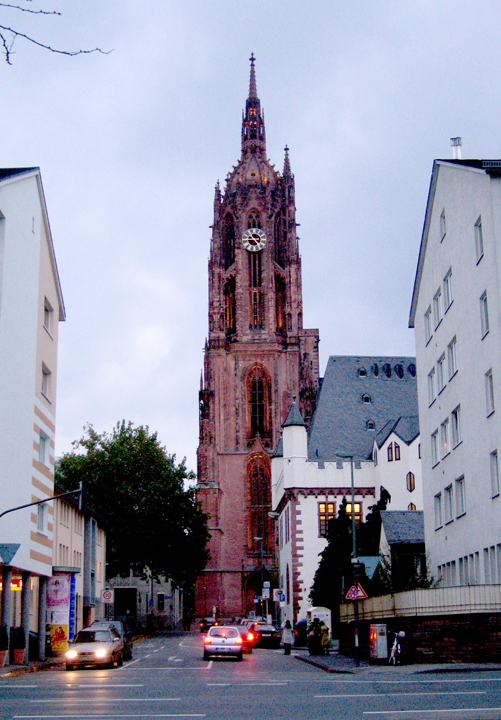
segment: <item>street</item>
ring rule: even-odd
[[[418,666],[406,668],[370,667],[358,673],[330,674],[297,660],[294,655],[287,657],[280,651],[256,649],[240,663],[232,658],[215,659],[205,663],[202,658],[202,634],[187,634],[179,637],[160,637],[135,643],[133,660],[116,669],[88,669],[76,671],[51,670],[0,679],[0,718],[7,720],[37,720],[85,718],[161,718],[254,719],[301,720],[345,718],[394,720],[398,718],[415,718],[487,720],[501,717],[501,673],[495,671],[423,673]]]

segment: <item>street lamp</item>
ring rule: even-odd
[[[358,564],[357,552],[356,533],[355,510],[354,468],[354,455],[336,453],[337,457],[350,460],[351,478],[351,489],[352,501],[351,505],[352,525],[352,555],[351,559],[352,567],[356,564]],[[359,667],[359,633],[358,629],[359,619],[358,594],[358,582],[357,584],[357,595],[354,601],[355,631],[355,652],[356,666]]]

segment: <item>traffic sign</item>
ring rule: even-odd
[[[113,603],[114,596],[114,592],[113,589],[106,589],[102,591],[102,600],[105,604],[109,604]]]
[[[273,599],[275,602],[279,602],[280,601],[280,597],[281,591],[279,588],[274,588],[273,591]]]
[[[270,598],[270,588],[263,587],[262,592],[262,599],[267,600]]]
[[[352,600],[361,599],[367,599],[367,595],[360,584],[359,582],[351,587],[346,595],[346,599]]]

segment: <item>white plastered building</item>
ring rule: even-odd
[[[501,508],[498,455],[501,450],[501,309],[500,305],[501,219],[501,160],[435,160],[433,168],[413,294],[409,325],[415,329],[423,467],[425,535],[432,573],[442,578],[443,586],[501,583]]]
[[[53,509],[50,500],[53,494],[55,443],[58,324],[65,319],[65,311],[39,168],[0,170],[0,507],[4,510],[39,501],[46,503],[7,514],[0,519],[0,563],[2,567],[1,622],[9,626],[22,624],[25,629],[45,628],[44,608],[46,580],[52,575]],[[44,651],[41,635],[40,652]]]
[[[329,360],[318,398],[317,409],[308,432],[295,401],[284,424],[282,437],[272,460],[272,507],[276,514],[280,587],[286,598],[281,617],[295,622],[305,617],[310,603],[308,598],[319,561],[319,555],[326,547],[327,522],[336,515],[344,498],[348,501],[347,511],[351,512],[351,460],[346,456],[353,456],[355,499],[355,517],[365,519],[370,507],[380,499],[382,486],[392,495],[388,510],[423,509],[415,360],[408,357],[377,357],[331,356]]]

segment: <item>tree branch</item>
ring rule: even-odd
[[[4,7],[9,8],[20,10],[21,12],[25,12],[33,14],[53,15],[57,15],[61,16],[61,13],[57,11],[33,10],[28,8],[24,8],[18,5],[9,4],[9,3],[0,2],[0,7]],[[32,0],[27,0],[30,1]]]
[[[109,54],[113,51],[105,51],[99,48],[88,50],[68,51],[55,49],[11,28],[0,25],[0,39],[2,43],[4,51],[6,62],[11,65],[10,59],[12,52],[12,48],[16,37],[21,37],[34,44],[42,48],[54,53],[70,56],[74,56],[82,54],[89,54],[97,52],[103,54]],[[5,31],[12,34],[12,41],[9,46],[4,35],[1,31]]]

